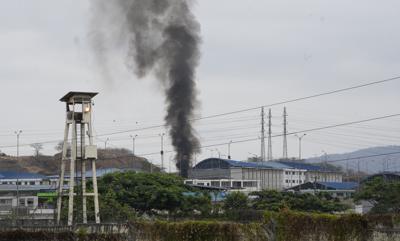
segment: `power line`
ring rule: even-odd
[[[201,117],[192,119],[191,121],[195,121],[213,118],[228,115],[255,110],[259,109],[263,107],[271,107],[289,103],[310,99],[327,95],[330,95],[351,90],[384,83],[396,80],[400,80],[400,76],[390,78],[371,82],[348,87],[320,93],[303,97],[297,98],[260,106],[229,112]],[[158,128],[164,128],[168,126],[165,124],[161,124],[155,125],[145,127],[119,131],[101,134],[95,136],[100,137],[121,134],[131,132],[140,131]],[[39,142],[37,143],[44,144],[56,143],[61,140],[53,140],[49,141]],[[8,146],[0,146],[0,148],[8,148],[15,147],[13,144]],[[26,146],[31,144],[25,144],[20,146]]]
[[[323,96],[328,95],[334,94],[347,91],[365,87],[373,85],[381,84],[387,82],[400,79],[400,76],[396,76],[391,78],[380,80],[362,84],[357,85],[345,88],[324,92],[317,94],[312,95],[283,101],[256,107],[249,108],[235,111],[218,114],[212,115],[207,116],[195,119],[193,120],[199,120],[217,117],[221,116],[234,114],[253,110],[259,109],[262,107],[271,107],[289,103],[305,100]]]
[[[356,124],[367,122],[395,117],[400,116],[400,113],[396,114],[388,115],[378,117],[361,120],[337,124],[321,127],[308,129],[299,131],[291,132],[287,133],[287,135],[291,135],[298,134],[306,132],[311,132],[316,131],[333,128],[339,127]],[[240,143],[254,141],[258,140],[260,138],[252,138],[251,139],[247,139],[235,141],[231,142],[233,143]],[[207,146],[203,146],[200,148],[205,148],[209,147],[227,145],[227,143],[218,143],[220,144],[216,144]],[[271,137],[279,137],[283,136],[283,134],[278,134]]]
[[[255,107],[229,112],[222,113],[191,119],[191,121],[197,121],[207,119],[229,115],[255,110],[259,109],[263,107],[271,107],[289,103],[311,99],[323,96],[335,94],[347,91],[365,87],[384,83],[396,80],[400,80],[400,76],[396,76],[391,78],[380,80],[348,87],[330,91],[320,93],[303,97],[277,102],[270,104]],[[160,124],[162,125],[157,125],[140,128],[128,130],[114,132],[97,135],[100,136],[106,136],[120,134],[130,132],[152,129],[157,128],[168,127],[164,124]]]
[[[396,152],[393,152],[377,154],[371,155],[367,155],[355,157],[342,159],[334,160],[329,160],[328,163],[340,162],[345,161],[352,160],[356,160],[364,158],[368,158],[375,157],[391,155],[400,154],[400,151]]]

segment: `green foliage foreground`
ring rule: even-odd
[[[276,224],[276,235],[278,241],[293,241],[316,240],[344,241],[361,240],[359,241],[367,240],[372,236],[372,225],[365,216],[355,214],[341,215],[319,214],[308,213],[288,211],[276,212],[278,213],[270,212],[266,212],[265,217],[266,222],[270,222]]]
[[[265,212],[264,222],[250,223],[245,224],[230,222],[203,221],[163,222],[140,222],[132,223],[133,230],[137,235],[140,240],[159,241],[251,241],[266,241],[270,240],[283,241],[315,241],[319,240],[336,241],[362,241],[367,240],[371,237],[373,229],[373,224],[364,216],[352,214],[339,216],[339,215],[316,214],[288,211],[283,211],[279,212]]]

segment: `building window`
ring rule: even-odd
[[[221,184],[222,187],[230,187],[230,182],[228,181],[222,181]]]
[[[0,199],[0,206],[11,206],[12,204],[12,199]]]
[[[233,188],[241,188],[241,182],[235,181],[232,183]]]
[[[218,181],[211,181],[211,186],[216,187],[220,187],[220,182]]]
[[[257,182],[255,181],[244,181],[243,183],[243,187],[257,187]]]
[[[289,180],[286,179],[286,181],[285,179],[286,183],[289,183]]]
[[[295,175],[295,172],[293,170],[292,175]]]
[[[295,180],[292,180],[292,183],[295,183]]]
[[[34,181],[30,181],[29,184],[30,185],[35,185],[35,182]]]
[[[29,207],[33,207],[34,205],[34,199],[32,198],[28,198],[27,201],[27,206]]]
[[[25,199],[21,198],[20,200],[19,198],[19,206],[25,206]]]

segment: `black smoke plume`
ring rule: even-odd
[[[143,77],[150,73],[154,73],[165,89],[167,112],[165,119],[174,148],[176,152],[177,167],[183,177],[187,177],[191,159],[195,153],[199,152],[199,143],[191,123],[197,103],[197,95],[195,77],[200,55],[199,47],[200,39],[200,26],[191,11],[192,0],[92,0],[95,15],[92,22],[93,32],[92,38],[99,57],[104,58],[104,46],[106,42],[116,45],[127,40],[127,66],[139,77]]]

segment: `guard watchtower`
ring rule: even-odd
[[[94,200],[94,206],[95,222],[100,223],[98,195],[96,172],[97,146],[94,145],[92,131],[92,98],[98,93],[88,92],[69,92],[59,100],[66,103],[66,118],[63,145],[60,176],[58,189],[57,212],[57,223],[60,224],[62,203],[63,196],[68,197],[68,225],[72,225],[74,220],[74,197],[80,194],[82,198],[82,222],[87,224],[87,209],[86,204],[88,196],[92,196]],[[92,175],[93,193],[86,193],[86,167],[89,162],[91,165]],[[77,194],[74,191],[74,187],[81,183],[81,193]],[[68,192],[64,191],[64,180],[66,177],[68,181]],[[69,176],[65,176],[66,164],[69,161]],[[85,144],[88,139],[88,145]],[[78,166],[80,163],[80,171]],[[80,175],[80,181],[78,178]]]

